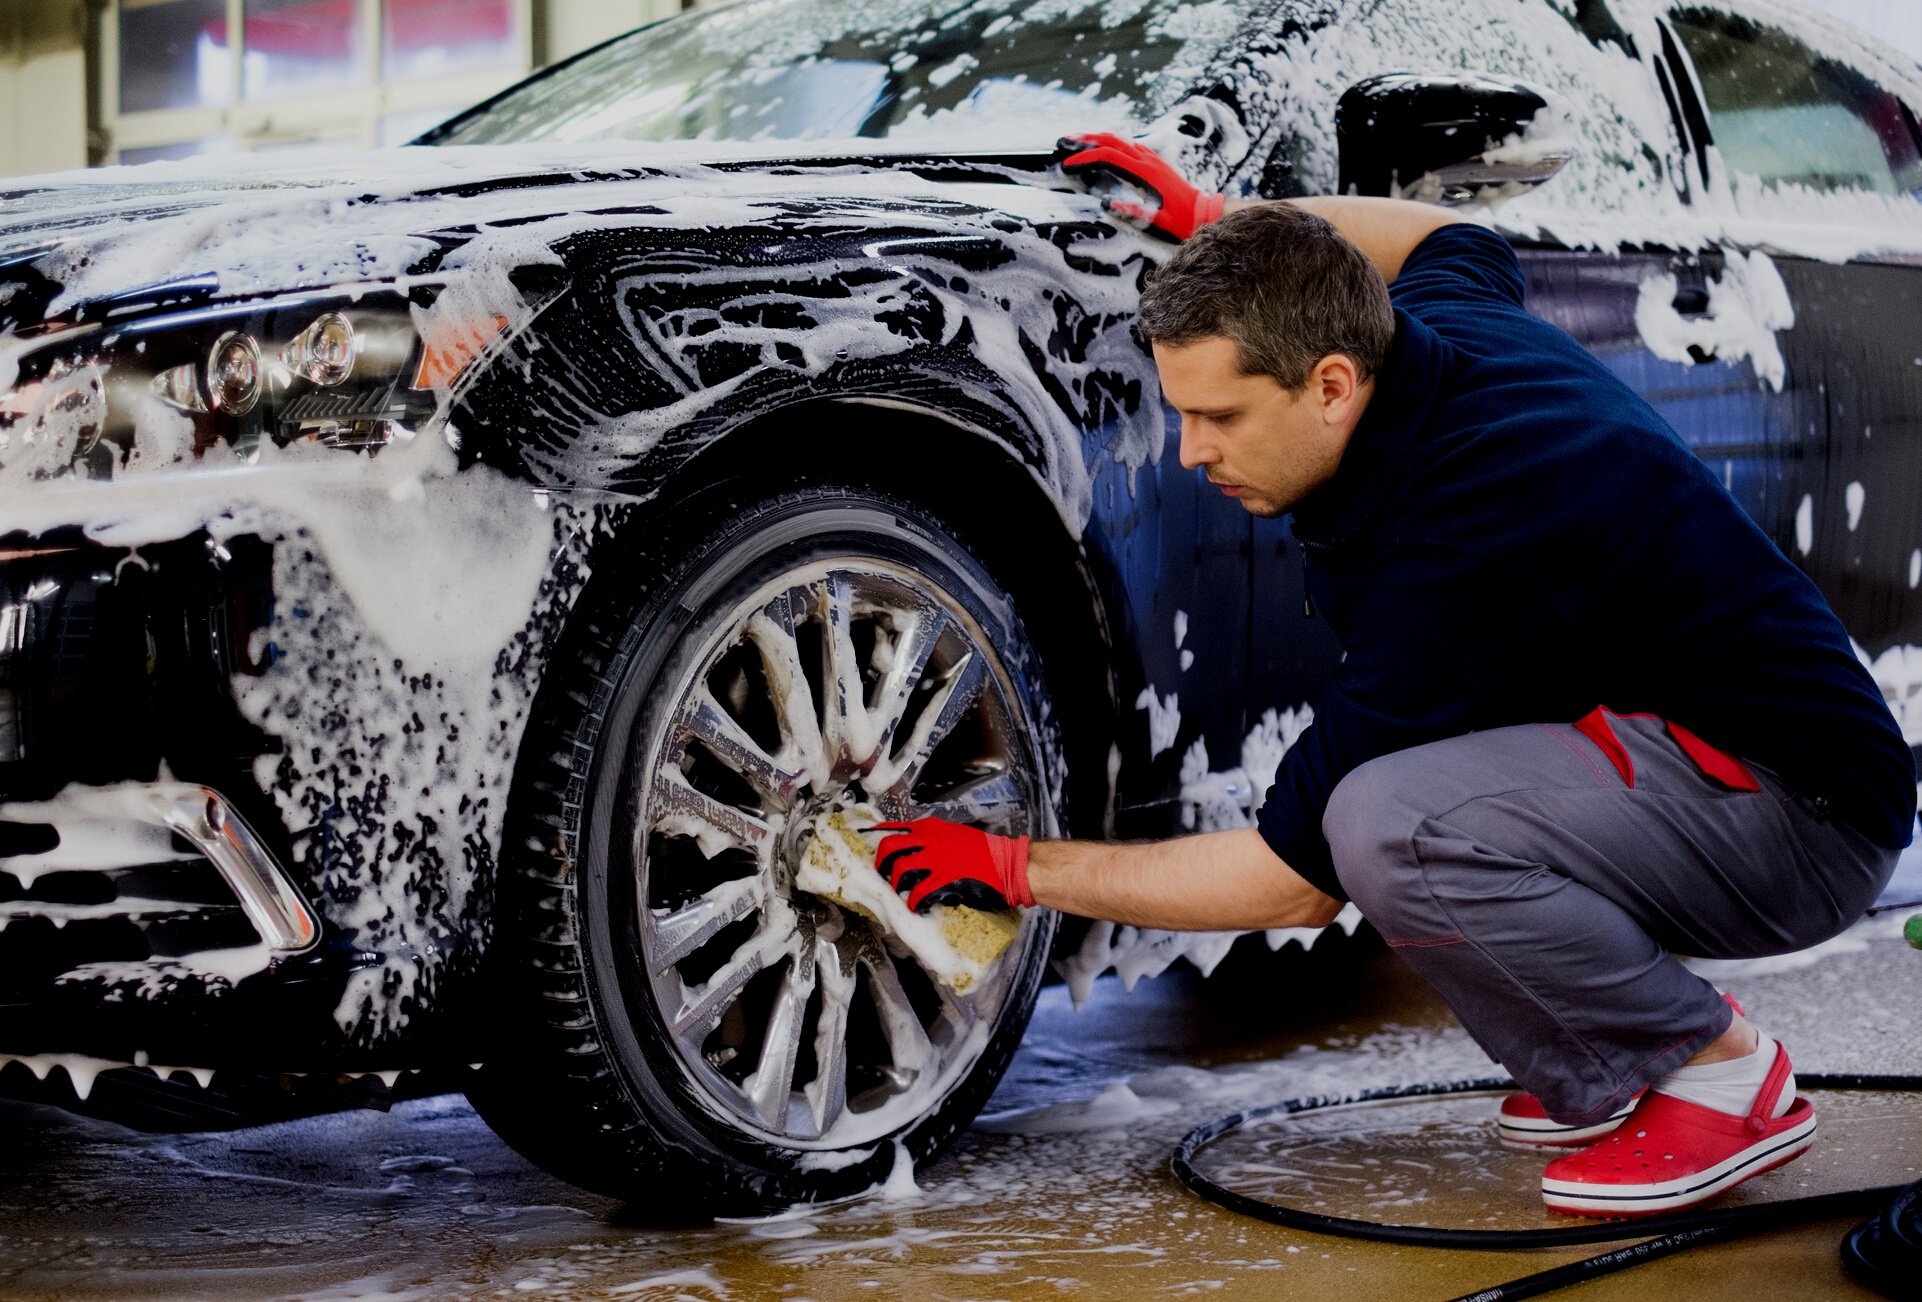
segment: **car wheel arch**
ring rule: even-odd
[[[838,484],[880,490],[929,511],[955,531],[1007,588],[1037,647],[1068,740],[1069,776],[1063,815],[1084,834],[1097,833],[1108,801],[1106,754],[1123,718],[1109,645],[1113,620],[1082,548],[1032,458],[1035,440],[978,425],[940,408],[903,400],[808,399],[761,413],[705,443],[630,508],[588,555],[590,576],[570,613],[556,656],[576,637],[597,637],[603,594],[618,585],[624,566],[647,563],[658,503],[674,511],[724,510],[729,502],[767,490]],[[822,455],[822,438],[796,438],[795,428],[817,423],[833,430],[832,457]],[[540,712],[544,683],[533,705]]]

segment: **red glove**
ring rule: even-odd
[[[1180,175],[1167,160],[1145,144],[1106,132],[1061,138],[1057,146],[1057,167],[1073,178],[1112,176],[1158,201],[1153,209],[1125,199],[1104,197],[1104,207],[1115,214],[1177,241],[1190,237],[1199,228],[1221,217],[1226,195],[1204,194]]]
[[[906,823],[878,824],[868,830],[896,833],[883,839],[876,852],[876,868],[896,891],[906,890],[908,907],[920,912],[933,903],[962,904],[991,911],[1004,910],[1011,905],[1032,906],[1036,903],[1028,886],[1029,837],[1010,838],[987,833],[975,828],[930,817]]]

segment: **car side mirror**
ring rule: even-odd
[[[1449,204],[1509,196],[1548,180],[1573,156],[1573,114],[1559,98],[1525,83],[1475,75],[1429,75],[1392,72],[1360,81],[1340,96],[1335,119],[1339,158],[1339,193],[1416,199]]]

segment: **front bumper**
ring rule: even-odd
[[[436,1017],[410,1029],[408,1046],[356,1044],[335,1013],[351,977],[390,956],[360,953],[326,922],[314,886],[298,871],[289,830],[254,776],[256,760],[276,747],[239,713],[231,683],[271,665],[272,547],[251,537],[220,544],[204,535],[133,549],[100,546],[79,536],[32,538],[0,537],[0,1056],[60,1053],[230,1069],[349,1070],[443,1060]]]
[[[50,830],[55,843],[41,854],[21,853],[3,861],[9,874],[30,890],[43,870],[86,868],[110,872],[130,866],[115,860],[141,857],[142,832],[162,831],[189,844],[218,873],[268,959],[285,958],[312,948],[319,938],[319,919],[260,839],[217,791],[193,784],[162,782],[101,787],[74,786],[48,802],[0,805],[0,821]],[[49,917],[71,920],[73,914],[28,898],[0,906],[0,920]],[[122,897],[126,913],[140,915],[165,911],[169,903],[180,903],[185,911],[198,907],[186,900]],[[117,854],[107,846],[128,847]]]

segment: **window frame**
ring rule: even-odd
[[[104,129],[101,163],[117,163],[124,151],[193,143],[219,137],[231,138],[234,153],[304,143],[372,148],[380,144],[381,120],[392,114],[445,107],[450,116],[509,87],[535,70],[535,0],[510,0],[516,26],[516,56],[512,64],[496,69],[390,82],[380,76],[385,0],[357,0],[362,36],[356,58],[365,81],[343,90],[255,102],[244,99],[245,0],[226,0],[231,102],[220,107],[186,107],[123,113],[120,109],[122,0],[107,0],[98,28],[98,119]]]

